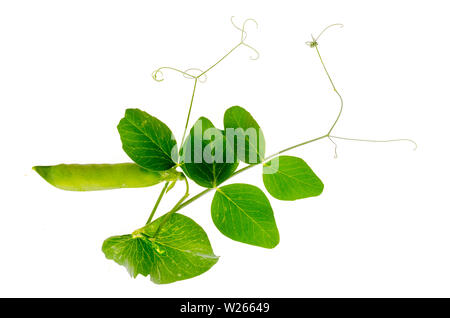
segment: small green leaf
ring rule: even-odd
[[[126,267],[130,275],[134,278],[140,274],[144,276],[150,275],[152,281],[157,284],[166,284],[195,277],[207,271],[218,261],[218,257],[214,254],[208,238],[203,229],[191,219],[183,215],[174,213],[161,229],[157,237],[153,237],[161,221],[166,215],[159,218],[150,224],[128,235],[110,237],[104,241],[102,250],[107,258],[113,260],[117,263]]]
[[[211,208],[211,212],[213,221],[222,234],[234,240],[241,242],[266,248],[274,248],[279,242],[279,234],[274,217],[273,211],[269,201],[265,195],[258,187],[246,184],[232,184],[218,188],[214,196]]]
[[[236,169],[239,163],[234,152],[230,147],[222,131],[216,128],[207,118],[201,117],[193,126],[182,148],[181,155],[181,166],[186,175],[202,187],[211,188],[215,187],[223,182],[231,176]]]
[[[168,181],[180,179],[181,174],[173,169],[159,172],[147,170],[133,163],[121,163],[119,164],[63,164],[52,166],[36,166],[32,168],[50,184],[60,189],[72,191],[86,191],[105,190],[123,188],[135,188],[152,186],[162,181]]]
[[[316,196],[320,195],[322,193],[324,186],[322,182],[305,162],[305,161],[300,158],[291,156],[280,156],[263,165],[263,182],[268,192],[274,197],[280,200],[284,200],[291,201]]]
[[[162,171],[167,170],[176,165],[178,153],[176,142],[171,130],[161,121],[145,112],[138,109],[127,109],[125,113],[125,117],[121,120],[117,128],[119,132],[124,150],[133,161],[145,168],[156,171]]]
[[[265,153],[265,139],[262,130],[250,113],[240,106],[234,106],[226,110],[224,117],[224,126],[228,140],[232,140],[234,144],[234,148],[240,161],[250,164],[259,163],[264,159]]]

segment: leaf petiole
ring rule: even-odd
[[[196,90],[196,88],[198,80],[199,77],[195,77],[194,86],[189,108],[184,131],[182,139],[180,144],[183,145],[185,138],[188,126],[191,113],[193,102]]]
[[[172,214],[176,212],[178,207],[180,206],[189,195],[189,183],[186,177],[184,179],[186,186],[186,190],[184,195],[169,212],[165,215],[154,234],[154,236],[152,237],[156,238],[164,224],[169,220],[172,215]]]
[[[151,223],[152,220],[161,201],[163,197],[166,192],[167,187],[168,189],[169,183],[170,182],[166,182],[158,198],[150,215],[146,223],[146,225]]]

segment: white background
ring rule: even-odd
[[[0,1],[0,105],[1,111],[0,296],[26,296],[247,297],[450,296],[449,133],[449,7],[446,1],[68,1],[15,1]],[[161,66],[208,68],[239,41],[240,34],[228,21],[233,14],[240,23],[246,18],[255,18],[260,26],[258,30],[248,23],[248,42],[261,52],[260,60],[250,61],[251,51],[242,47],[210,72],[207,82],[198,86],[191,120],[205,115],[221,128],[224,109],[237,104],[249,109],[264,130],[269,153],[325,133],[337,115],[339,105],[314,51],[303,43],[330,23],[344,23],[344,29],[330,29],[320,40],[320,48],[325,62],[345,100],[345,110],[335,130],[335,135],[360,138],[412,138],[420,145],[416,152],[410,143],[374,144],[338,141],[339,159],[333,159],[334,147],[327,139],[290,152],[305,159],[324,182],[326,191],[319,197],[293,202],[271,200],[282,240],[273,251],[237,243],[221,235],[210,221],[210,194],[181,211],[196,220],[207,232],[216,254],[221,256],[219,263],[206,273],[193,279],[164,286],[155,285],[146,278],[131,279],[124,268],[105,258],[100,248],[105,237],[128,233],[144,224],[161,187],[81,193],[65,192],[52,187],[31,170],[31,166],[64,163],[95,163],[131,161],[123,152],[116,126],[127,107],[139,107],[166,122],[180,140],[193,83],[176,73],[165,71],[166,80],[158,84],[150,78],[153,70]],[[261,169],[255,168],[233,180],[262,186]],[[162,205],[164,212],[180,196],[184,188],[179,184]],[[192,185],[192,194],[201,190]]]

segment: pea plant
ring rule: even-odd
[[[327,132],[313,139],[301,142],[269,156],[265,155],[265,139],[262,130],[252,115],[241,106],[232,106],[225,111],[223,119],[223,129],[218,128],[205,117],[201,117],[188,129],[197,85],[205,81],[208,73],[240,47],[244,47],[253,51],[255,61],[259,56],[258,51],[247,43],[247,23],[253,23],[258,26],[255,20],[247,18],[239,28],[231,18],[232,25],[240,31],[240,41],[226,54],[205,70],[194,68],[182,70],[171,67],[161,67],[152,73],[153,80],[164,81],[163,70],[172,70],[194,82],[181,143],[177,144],[173,134],[167,125],[155,117],[140,109],[127,109],[117,127],[124,151],[135,163],[105,164],[62,164],[54,166],[34,166],[34,170],[50,184],[63,190],[84,191],[146,187],[163,183],[162,189],[144,226],[128,234],[110,237],[103,242],[102,250],[106,257],[125,267],[132,277],[149,276],[154,283],[165,284],[195,277],[209,270],[218,261],[206,233],[195,221],[179,212],[211,191],[215,191],[211,205],[211,217],[218,230],[227,237],[239,242],[269,249],[276,247],[280,239],[271,204],[263,191],[254,185],[241,183],[223,184],[237,175],[261,165],[263,183],[268,193],[276,199],[290,201],[319,196],[324,188],[323,183],[303,159],[282,154],[299,147],[327,138],[334,143],[336,155],[336,140],[379,142],[404,141],[415,142],[409,139],[369,140],[336,136],[332,133],[343,111],[343,100],[330,75],[319,52],[318,40],[327,29],[340,24],[330,25],[306,44],[315,51],[330,83],[340,102],[339,114]],[[158,218],[154,219],[160,203],[177,183],[185,184],[185,194],[178,199],[170,210]],[[205,189],[191,197],[189,186],[192,181]]]

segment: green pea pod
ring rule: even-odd
[[[32,168],[50,184],[60,189],[72,191],[88,191],[105,190],[123,188],[135,188],[152,186],[163,181],[173,181],[182,178],[182,173],[178,172],[174,169],[163,171],[151,171],[141,167],[133,163],[121,163],[119,164],[63,164],[52,166],[36,166]]]

